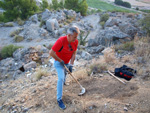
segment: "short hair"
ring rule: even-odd
[[[78,27],[76,26],[72,26],[74,27],[70,27],[67,31],[67,34],[69,34],[73,35],[74,33],[74,32],[78,34],[80,34],[80,31]]]

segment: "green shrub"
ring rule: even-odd
[[[86,0],[83,0],[79,2],[79,0],[65,0],[64,8],[65,7],[67,9],[71,9],[77,12],[81,12],[81,15],[85,16],[87,12],[88,6]]]
[[[57,0],[52,0],[52,4],[54,4],[52,6],[54,10],[57,10],[59,6],[59,4]]]
[[[48,1],[46,0],[42,0],[42,3],[40,3],[40,8],[43,12],[47,7],[48,9]]]
[[[104,28],[105,22],[103,21],[101,22],[100,23],[100,24],[104,30]]]
[[[144,29],[149,37],[150,35],[150,14],[147,14],[140,22],[140,24],[142,25],[143,31]]]
[[[121,0],[115,0],[115,2],[114,3],[118,5],[125,6],[123,7],[131,8],[131,4],[128,2],[124,2]]]
[[[123,1],[121,0],[115,0],[115,2],[114,3],[118,5],[122,5],[123,3]]]
[[[137,8],[136,6],[136,10],[139,10],[138,6]]]
[[[123,2],[122,6],[129,8],[131,8],[131,4],[128,2]]]
[[[117,52],[121,50],[128,51],[133,51],[135,49],[134,45],[134,41],[130,41],[119,45],[115,45],[115,51],[117,51]]]
[[[102,21],[106,22],[109,18],[109,14],[105,13],[107,14],[103,14],[100,20],[100,22],[104,22]]]
[[[99,13],[103,11],[99,9],[98,10],[92,9],[91,10],[87,10],[87,15],[92,15],[90,14]]]
[[[12,37],[19,34],[23,29],[24,28],[20,28],[16,30],[12,32],[11,32],[10,36]]]
[[[17,18],[17,22],[20,26],[24,25],[25,22],[20,18]]]
[[[39,26],[41,27],[45,24],[47,23],[45,21],[41,21]]]
[[[88,5],[86,1],[87,0],[82,0],[80,3],[79,1],[78,8],[77,12],[80,12],[82,16],[86,16],[87,14]]]
[[[24,37],[17,35],[14,37],[15,42],[20,42],[24,40]]]
[[[38,10],[38,6],[37,6],[35,1],[33,0],[10,0],[12,1],[8,0],[2,0],[4,1],[0,1],[0,7],[4,9],[6,11],[2,14],[4,14],[5,19],[7,19],[7,21],[12,21],[18,18],[18,17],[22,19],[25,19],[32,15]]]
[[[4,15],[0,13],[0,22],[4,22]]]
[[[64,4],[63,1],[60,1],[59,4],[59,8],[62,9],[64,8]]]
[[[23,48],[20,46],[8,45],[9,46],[4,46],[1,51],[1,54],[2,58],[12,57],[13,56],[13,52],[17,50],[19,48]]]
[[[85,44],[89,41],[86,41],[87,38],[89,34],[89,31],[85,37],[83,37],[84,33],[85,32],[81,31],[79,40],[79,44],[85,46]]]

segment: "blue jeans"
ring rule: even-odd
[[[65,82],[66,78],[65,72],[65,68],[61,65],[59,61],[54,61],[54,66],[57,72],[58,77],[57,86],[57,99],[58,101],[62,99],[63,91],[63,86]],[[68,68],[68,64],[64,64],[67,66]]]

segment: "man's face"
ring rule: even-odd
[[[74,32],[74,34],[73,35],[69,35],[71,42],[73,42],[77,39],[78,35],[78,33]]]

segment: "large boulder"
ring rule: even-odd
[[[28,24],[30,25],[26,24],[24,27],[24,30],[18,35],[23,36],[26,41],[31,41],[38,38],[41,38],[39,31],[40,27],[39,29],[39,24],[31,23],[33,24]]]
[[[97,54],[104,50],[106,48],[104,46],[98,45],[100,46],[90,47],[86,49],[88,53],[89,52],[91,54]]]
[[[116,26],[112,26],[114,27],[106,27],[106,29],[102,30],[97,34],[95,39],[91,39],[91,41],[88,41],[88,46],[98,45],[109,46],[112,44],[115,44],[120,43],[120,40],[124,40],[129,39],[130,36],[120,31],[120,29]]]
[[[130,37],[134,38],[134,37],[138,31],[138,29],[132,25],[128,23],[120,23],[119,26],[120,30],[125,33],[129,35]]]
[[[121,24],[122,21],[120,19],[116,18],[109,18],[106,22],[104,26],[105,27],[111,27],[115,25],[118,26],[120,22]]]
[[[53,30],[59,29],[59,25],[57,20],[55,19],[48,19],[46,22],[46,26],[48,31],[53,32],[55,31]]]
[[[64,13],[65,13],[67,17],[71,17],[76,18],[76,12],[72,10],[70,10],[64,9]]]
[[[31,68],[36,68],[37,67],[37,63],[34,61],[32,61],[28,63],[23,66],[26,72],[27,71],[33,69]]]
[[[62,11],[64,10],[59,10],[61,11],[57,11],[54,17],[50,17],[52,18],[56,18],[59,23],[65,21],[66,19],[66,14]]]
[[[40,36],[47,36],[48,35],[48,31],[43,28],[40,28],[38,31]]]
[[[48,9],[44,9],[46,10],[42,13],[42,18],[40,18],[44,21],[48,19],[51,15],[52,14]]]
[[[37,23],[38,22],[38,18],[37,14],[34,15],[29,18],[30,21]]]
[[[89,53],[85,51],[82,51],[81,53],[81,57],[86,60],[88,60],[92,59],[92,55]]]
[[[4,79],[8,77],[9,74],[10,78],[13,77],[15,77],[15,73],[16,75],[20,70],[20,68],[25,64],[21,61],[17,61],[17,62],[12,58],[7,58],[0,61],[0,69],[1,77]]]
[[[20,48],[16,50],[13,54],[13,58],[17,61],[18,61],[22,60],[25,54],[27,53],[28,49],[26,48]]]

